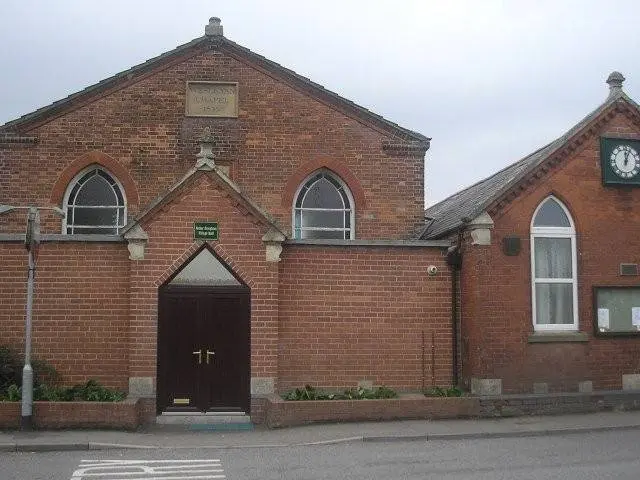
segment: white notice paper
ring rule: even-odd
[[[607,329],[607,331],[610,327],[609,310],[608,308],[598,308],[598,327],[601,329]]]
[[[632,307],[632,325],[635,326],[640,326],[640,307]]]

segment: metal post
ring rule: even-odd
[[[25,362],[22,375],[22,402],[21,409],[22,415],[21,426],[23,430],[31,430],[33,427],[32,417],[33,401],[33,370],[31,364],[31,347],[32,313],[35,273],[35,264],[32,249],[28,253],[29,265],[27,287],[26,319],[25,324]]]
[[[26,307],[25,332],[25,358],[23,370],[22,383],[21,426],[23,430],[31,430],[33,426],[33,370],[31,364],[32,330],[32,315],[35,280],[35,274],[40,237],[40,210],[51,210],[62,218],[66,217],[64,211],[57,207],[13,206],[0,204],[0,215],[15,210],[28,210],[25,244],[28,254],[27,302]]]
[[[31,364],[32,324],[32,316],[36,263],[34,253],[34,248],[37,248],[37,244],[39,240],[39,213],[37,209],[33,207],[29,209],[25,241],[25,245],[28,251],[28,264],[27,294],[25,328],[25,360],[22,377],[22,383],[21,426],[23,430],[31,430],[33,427],[32,415],[33,407],[33,370]]]

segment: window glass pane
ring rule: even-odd
[[[295,202],[293,217],[293,228],[294,238],[311,239],[339,239],[350,238],[354,235],[349,231],[345,233],[344,228],[351,229],[351,207],[345,187],[335,178],[327,172],[321,171],[307,181],[301,189]],[[319,227],[324,230],[314,230]]]
[[[596,293],[596,324],[599,332],[604,333],[612,332],[623,333],[631,333],[640,334],[640,325],[633,319],[637,317],[640,306],[640,288],[634,287],[598,287]]]
[[[340,211],[329,211],[307,210],[303,210],[301,213],[301,223],[302,227],[316,227],[339,228],[344,228],[343,219],[344,213]]]
[[[303,230],[301,233],[301,239],[344,239],[344,232],[335,230]]]
[[[104,205],[118,205],[117,198],[111,185],[102,177],[94,174],[81,188],[76,197],[75,202],[76,205],[88,205],[93,206]]]
[[[536,278],[572,278],[572,265],[571,242],[571,238],[552,238],[534,237],[535,259],[534,258]]]
[[[535,287],[536,297],[536,320],[537,324],[574,324],[573,311],[573,283],[553,284],[537,283]]]
[[[75,207],[74,218],[74,225],[98,225],[107,226],[111,225],[115,226],[117,217],[117,208],[105,208]]]
[[[106,227],[102,228],[98,227],[73,227],[73,234],[103,234],[105,235],[110,234],[117,234],[116,228],[112,227]],[[69,228],[67,233],[71,233]]]
[[[344,208],[344,206],[340,195],[333,184],[323,177],[314,184],[311,187],[305,196],[302,205],[303,208]]]
[[[536,227],[543,227],[547,226],[558,227],[571,227],[571,224],[567,216],[561,206],[553,199],[547,199],[538,211],[533,224]]]
[[[304,199],[305,193],[307,192],[308,188],[307,186],[303,186],[296,201],[295,207],[297,208],[301,208],[303,199]]]

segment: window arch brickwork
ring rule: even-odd
[[[344,182],[349,189],[355,203],[354,208],[362,212],[366,207],[366,200],[364,191],[360,183],[353,173],[341,162],[323,157],[320,157],[307,162],[298,167],[288,180],[285,186],[282,198],[282,206],[289,209],[293,203],[294,197],[303,181],[312,174],[315,170],[325,169],[331,171]]]
[[[139,197],[135,183],[126,168],[112,157],[102,152],[96,151],[91,151],[79,157],[63,170],[53,186],[50,199],[53,205],[62,205],[65,193],[70,182],[82,171],[91,165],[96,164],[103,167],[119,180],[122,186],[127,200],[128,208],[138,206],[139,202]]]

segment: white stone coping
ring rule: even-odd
[[[452,246],[452,242],[448,240],[369,240],[355,239],[351,240],[335,239],[307,239],[303,240],[286,240],[283,244],[288,245],[323,246],[335,246],[358,247],[366,246],[383,247],[405,247],[422,248],[426,247],[445,248]]]
[[[76,234],[72,235],[66,234],[42,234],[40,240],[42,242],[106,242],[125,243],[126,241],[122,235],[92,234]],[[0,243],[5,242],[7,243],[24,242],[25,238],[25,234],[21,233],[0,233]]]

